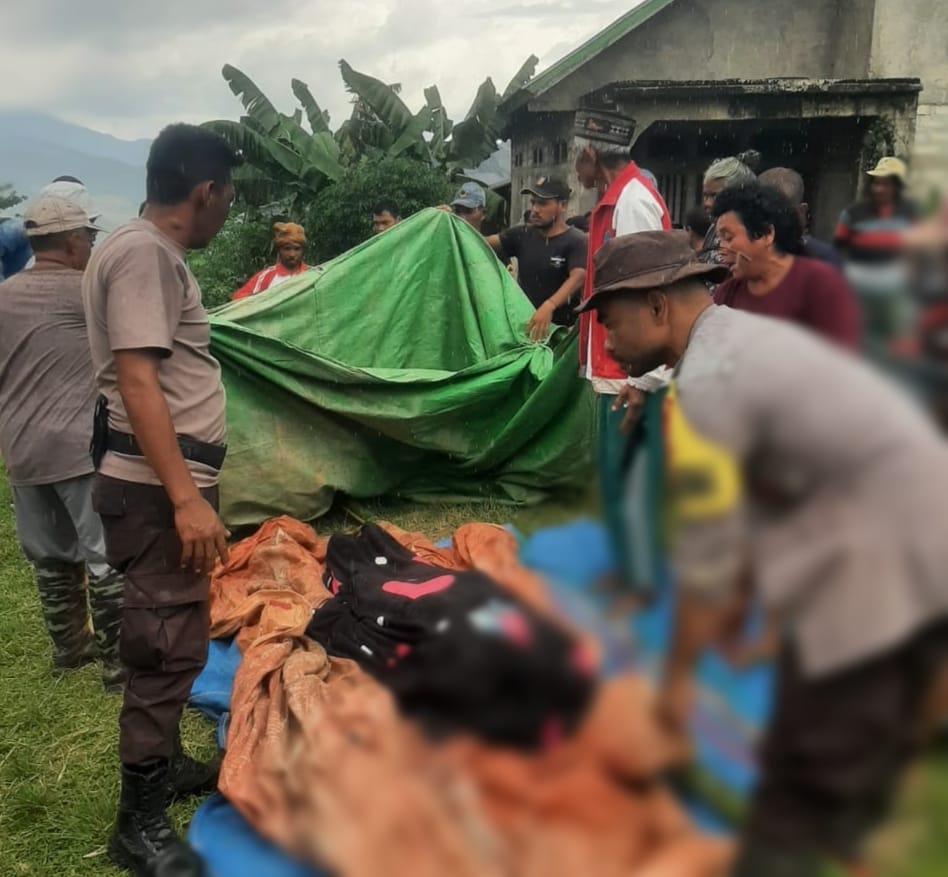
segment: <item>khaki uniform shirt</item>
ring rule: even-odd
[[[161,356],[158,377],[177,434],[210,443],[225,442],[225,396],[219,364],[209,352],[210,327],[197,282],[186,263],[186,251],[146,220],[137,219],[116,230],[95,252],[83,280],[83,297],[91,350],[99,391],[108,399],[110,429],[131,434],[132,430],[118,389],[114,352],[126,350],[154,350]],[[103,474],[128,481],[156,484],[160,481],[145,459],[108,452],[99,468]],[[219,475],[210,467],[191,461],[187,462],[198,488],[216,484]]]

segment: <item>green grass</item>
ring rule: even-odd
[[[109,877],[120,873],[107,864],[104,847],[111,826],[118,794],[117,729],[119,698],[104,695],[94,666],[55,681],[49,674],[49,651],[30,570],[18,551],[6,482],[0,477],[0,784],[0,877]],[[948,754],[935,757],[914,778],[898,818],[880,842],[881,877],[935,877],[948,873],[948,838],[942,826],[948,809]],[[594,511],[589,497],[575,497],[531,510],[495,505],[448,506],[372,502],[336,509],[318,526],[322,532],[352,529],[360,518],[388,519],[406,529],[421,531],[436,539],[449,535],[459,524],[473,520],[510,522],[526,533]],[[198,756],[210,754],[214,745],[211,725],[195,714],[185,715],[184,744]],[[183,832],[198,802],[176,805],[171,813]]]

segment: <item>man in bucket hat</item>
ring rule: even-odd
[[[674,632],[658,699],[661,716],[683,732],[693,705],[692,667],[704,649],[738,628],[751,594],[778,619],[784,640],[778,664],[775,710],[761,752],[760,775],[735,873],[738,877],[817,876],[827,858],[854,869],[860,866],[866,837],[884,815],[905,766],[921,742],[948,649],[948,544],[941,533],[948,508],[948,451],[934,425],[908,397],[855,357],[786,322],[712,304],[704,284],[719,268],[698,262],[683,232],[635,234],[612,241],[596,255],[594,293],[581,307],[605,326],[607,351],[632,375],[665,365],[674,369],[663,403],[662,436],[665,464],[661,482],[668,559],[676,591]]]

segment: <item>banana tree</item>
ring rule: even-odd
[[[404,157],[436,164],[436,159],[423,135],[431,128],[431,109],[427,103],[418,113],[412,113],[400,96],[398,86],[390,85],[353,69],[344,59],[338,63],[345,88],[354,96],[352,115],[337,133],[337,138],[345,144],[355,157],[374,156]]]
[[[442,167],[449,175],[462,168],[479,164],[494,151],[505,119],[500,110],[501,102],[524,86],[535,73],[538,58],[531,55],[499,96],[492,81],[489,77],[479,88],[470,109],[462,122],[454,124],[444,108],[438,88],[433,86],[425,90],[425,106],[413,114],[394,88],[377,79],[354,70],[345,60],[340,61],[340,71],[347,90],[355,96],[353,115],[336,135],[347,151],[357,156],[385,154],[392,157],[408,157]]]
[[[240,99],[246,112],[239,121],[218,120],[205,123],[205,127],[218,133],[235,149],[242,153],[245,163],[234,175],[240,198],[253,206],[279,201],[294,213],[300,210],[327,184],[338,179],[342,175],[339,147],[330,130],[328,114],[321,109],[304,82],[294,79],[291,88],[302,106],[291,115],[282,114],[251,79],[236,67],[225,65],[222,74],[233,92]],[[309,131],[302,125],[305,110]]]
[[[531,55],[500,95],[489,77],[479,88],[465,119],[456,124],[450,118],[436,86],[424,89],[425,105],[413,113],[400,95],[400,88],[355,70],[343,59],[339,65],[345,88],[354,96],[352,113],[333,136],[328,113],[322,110],[305,83],[294,78],[290,85],[299,105],[292,115],[282,114],[248,76],[232,65],[224,65],[223,75],[233,93],[241,100],[245,113],[238,121],[220,120],[204,123],[242,153],[246,162],[235,175],[239,195],[249,205],[277,204],[298,215],[324,187],[340,178],[344,168],[366,158],[404,158],[422,162],[453,177],[462,169],[478,165],[494,151],[506,118],[503,102],[521,89],[533,76],[539,59]]]

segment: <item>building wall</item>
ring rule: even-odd
[[[919,188],[937,186],[948,192],[948,2],[944,0],[876,0],[870,74],[875,77],[916,76],[922,78],[923,90],[919,98],[919,108],[912,159],[913,175]]]
[[[916,121],[914,109],[895,105],[885,109],[863,102],[852,105],[853,119],[881,117],[891,124],[897,153],[913,148],[913,173],[921,188],[934,184],[948,189],[948,0],[765,0],[741,5],[729,0],[678,0],[530,104],[532,114],[512,131],[515,151],[523,151],[523,166],[513,168],[513,218],[518,214],[518,192],[525,182],[541,173],[566,176],[574,190],[573,209],[582,212],[590,207],[595,195],[578,192],[571,159],[551,161],[550,144],[568,138],[573,113],[587,96],[609,83],[628,81],[661,81],[794,78],[824,79],[920,77],[924,83]],[[811,141],[825,162],[812,178],[819,193],[815,223],[824,235],[831,229],[838,207],[852,199],[860,176],[857,144],[844,162],[825,154],[825,146]],[[655,120],[721,118],[706,106],[652,107],[637,101],[635,106],[621,107],[638,121],[641,133]],[[752,97],[737,99],[723,118],[746,118],[760,116],[763,127],[769,124]],[[818,107],[802,106],[787,116],[808,117],[822,114]],[[676,148],[670,151],[691,171],[693,163]],[[546,148],[543,162],[533,163],[533,148]],[[788,158],[788,164],[805,164],[804,157]]]
[[[914,148],[912,158],[913,187],[921,196],[933,188],[948,194],[948,105],[927,104],[919,106]]]
[[[554,176],[568,180],[570,175],[569,141],[573,117],[573,113],[531,115],[526,126],[513,132],[511,156],[511,193],[510,220],[512,225],[520,224],[523,212],[529,207],[529,196],[522,196],[520,191],[541,176]],[[577,184],[574,179],[570,184],[574,191],[574,197],[578,197]]]
[[[678,0],[558,84],[532,105],[537,107],[565,110],[577,106],[583,96],[609,82],[633,80],[673,80],[763,79],[786,77],[829,78],[862,78],[866,73],[872,30],[872,0],[772,0],[741,5],[729,0]]]

